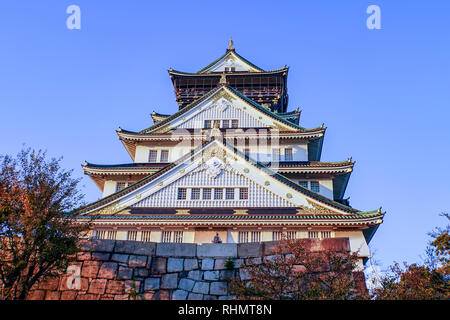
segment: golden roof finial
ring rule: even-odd
[[[230,38],[229,45],[228,46],[228,50],[234,50],[233,41],[231,37]]]

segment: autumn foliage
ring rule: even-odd
[[[311,242],[320,240],[302,239],[288,240],[284,239],[273,249],[271,255],[263,257],[260,261],[258,258],[249,261],[248,265],[242,265],[241,273],[245,275],[243,279],[232,279],[230,285],[232,293],[242,299],[296,300],[355,299],[368,298],[364,290],[358,290],[354,274],[357,269],[359,260],[357,253],[351,253],[343,249],[331,248],[316,250],[311,246]]]
[[[77,226],[73,222],[71,211],[80,205],[82,197],[77,189],[78,180],[71,177],[71,172],[61,169],[59,159],[47,160],[45,152],[28,150],[20,151],[16,158],[9,156],[0,156],[0,299],[24,299],[31,288],[41,279],[49,277],[66,268],[71,256],[77,251],[77,245],[80,234],[86,227]]]

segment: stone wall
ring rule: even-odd
[[[68,269],[68,273],[56,278],[47,279],[37,284],[29,294],[28,299],[33,300],[126,300],[133,299],[138,294],[138,299],[157,300],[223,300],[232,299],[228,292],[228,280],[232,277],[245,278],[238,265],[248,263],[249,260],[271,254],[271,249],[278,243],[272,242],[237,244],[205,244],[149,243],[129,241],[99,240],[86,240],[81,243],[81,252],[77,253],[76,261],[72,262]],[[334,239],[310,240],[315,249],[334,247],[349,250],[349,238],[332,238]],[[365,288],[364,275],[359,280],[358,286]],[[235,268],[230,268],[229,260],[233,261]]]

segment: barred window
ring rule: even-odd
[[[171,242],[172,238],[172,232],[170,231],[163,231],[162,234],[161,242],[166,243]]]
[[[106,238],[109,240],[116,240],[117,235],[117,231],[115,230],[108,230],[107,233]]]
[[[293,159],[293,155],[292,150],[293,152],[292,148],[285,148],[285,161],[292,161]]]
[[[136,241],[137,237],[137,231],[133,230],[134,231],[128,231],[127,234],[127,240],[132,241]]]
[[[116,192],[117,192],[127,187],[127,182],[117,182],[116,187]]]
[[[106,239],[106,230],[95,230],[93,234],[93,238],[96,239]]]
[[[286,234],[286,238],[290,240],[292,239],[296,239],[298,237],[296,236],[297,232],[295,231],[287,231]]]
[[[178,188],[178,192],[177,199],[180,200],[186,200],[187,193],[187,189],[185,188]]]
[[[251,242],[260,242],[261,240],[261,232],[259,231],[252,231],[251,234]]]
[[[212,127],[211,124],[212,123],[211,120],[205,120],[204,123],[204,128],[208,129]]]
[[[199,200],[200,198],[200,188],[192,188],[191,191],[191,200]]]
[[[221,188],[215,188],[214,191],[214,199],[217,200],[222,200],[223,198],[223,189]]]
[[[230,120],[222,120],[222,128],[226,128],[224,129],[231,127],[229,126]]]
[[[312,181],[310,182],[311,188],[311,190],[318,193],[320,192],[320,185],[318,181]]]
[[[168,162],[168,160],[169,150],[161,150],[160,161],[161,162]]]
[[[248,233],[250,232],[244,231],[240,231],[238,234],[238,242],[241,243],[248,243]]]
[[[316,239],[319,238],[319,232],[317,231],[309,231],[308,234],[308,238]]]
[[[283,233],[280,231],[273,231],[272,235],[272,239],[273,241],[277,241],[282,239]]]
[[[148,162],[154,163],[157,162],[157,150],[151,150],[150,149],[149,154]]]
[[[150,235],[151,237],[151,231],[142,231],[141,234],[141,241],[146,242],[150,242],[151,240]]]
[[[226,200],[233,200],[234,198],[234,188],[226,188]]]
[[[303,187],[306,188],[308,188],[308,181],[299,181],[299,183],[298,184]]]
[[[242,200],[247,200],[248,198],[248,188],[239,188],[239,199]]]
[[[322,231],[321,234],[321,238],[331,238],[331,231]]]
[[[175,231],[174,233],[174,237],[173,242],[178,243],[182,243],[183,241],[183,231]]]
[[[205,188],[203,189],[202,198],[204,200],[209,200],[211,199],[212,189],[210,188]]]
[[[238,128],[239,121],[237,119],[233,119],[231,122],[231,127],[234,128]]]

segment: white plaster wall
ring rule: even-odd
[[[106,181],[105,182],[103,192],[103,197],[105,197],[114,193],[115,193],[116,189],[116,185],[117,183],[116,181],[108,180]]]
[[[365,239],[362,231],[347,231],[349,232],[341,231],[336,231],[335,233],[335,237],[348,237],[350,242],[350,246],[351,252],[355,252],[359,250],[358,255],[360,257],[370,257],[370,251]]]

